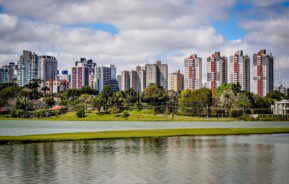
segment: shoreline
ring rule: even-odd
[[[18,136],[0,136],[0,144],[16,144],[29,143],[44,142],[67,141],[94,140],[113,139],[119,139],[142,138],[157,138],[162,137],[185,136],[214,136],[237,135],[265,134],[280,134],[289,133],[289,128],[191,128],[187,129],[169,129],[147,130],[135,130],[115,131],[93,132],[83,132],[67,133],[45,134],[28,135]]]

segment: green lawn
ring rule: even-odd
[[[76,117],[76,112],[69,112],[65,114],[57,116],[53,116],[46,118],[31,118],[28,120],[44,120],[65,121],[232,121],[237,119],[231,118],[205,118],[199,117],[179,116],[175,115],[173,119],[171,115],[166,116],[164,115],[155,115],[149,111],[142,111],[140,112],[136,111],[132,111],[131,110],[130,115],[127,119],[120,117],[116,117],[115,115],[109,114],[100,115],[95,111],[93,111],[89,113],[87,111],[86,116],[87,117],[81,118]],[[2,116],[2,118],[0,115],[0,120],[22,120],[25,118],[6,118]]]
[[[50,134],[33,135],[21,136],[0,136],[0,143],[20,143],[39,142],[62,141],[84,140],[105,139],[133,138],[159,137],[178,136],[201,136],[224,135],[230,135],[253,134],[264,134],[285,133],[289,133],[289,128],[199,128],[194,129],[175,129],[153,130],[136,130],[122,131],[100,132],[92,132],[72,133]]]

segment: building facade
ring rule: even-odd
[[[289,100],[283,100],[279,101],[275,101],[274,103],[273,110],[273,114],[278,115],[289,115]]]
[[[121,72],[121,90],[126,90],[130,88],[130,72],[128,71],[124,70],[122,71]]]
[[[184,73],[184,87],[185,89],[189,89],[191,91],[202,88],[202,59],[195,54],[192,54],[190,57],[186,58],[185,57],[184,64],[185,68]]]
[[[136,70],[138,76],[139,82],[138,86],[138,90],[137,90],[138,92],[143,91],[146,87],[146,74],[145,67],[138,66],[137,65]]]
[[[168,90],[172,90],[178,92],[182,91],[184,88],[184,75],[180,73],[180,70],[179,70],[175,71],[176,72],[170,74],[169,76],[168,83]]]
[[[289,97],[289,88],[284,87],[283,85],[280,85],[276,87],[275,90],[276,90],[284,94],[284,95]]]
[[[272,92],[274,88],[274,60],[272,54],[273,53],[267,54],[265,48],[264,50],[260,50],[258,53],[253,55],[253,92],[259,96],[261,97],[265,97],[267,93]]]
[[[57,61],[55,57],[54,56],[42,55],[44,56],[39,56],[38,74],[38,78],[41,80],[46,81],[52,80],[56,80],[57,76]]]
[[[148,86],[151,84],[155,84],[162,87],[166,90],[168,89],[168,65],[166,64],[162,64],[161,61],[157,61],[156,64],[147,64],[145,65],[146,79],[146,86]]]
[[[22,55],[20,57],[18,63],[17,78],[17,82],[19,86],[23,86],[31,82],[35,79],[38,79],[38,70],[39,58],[36,54],[29,51],[24,50]]]
[[[242,51],[237,51],[234,55],[230,57],[230,82],[235,84],[239,83],[241,87],[242,90],[250,91],[250,60],[249,56],[246,55],[246,56],[243,55],[243,51],[241,50]]]
[[[212,56],[207,59],[207,77],[208,87],[211,88],[212,92],[215,92],[216,88],[223,84],[223,83],[227,83],[228,74],[227,69],[227,58],[223,56],[223,58],[220,53],[221,52],[214,52],[214,54],[212,54]]]
[[[95,83],[95,89],[100,92],[102,92],[104,86],[108,86],[111,87],[112,91],[118,91],[119,89],[118,80],[117,82],[116,75],[116,67],[113,65],[109,65],[105,66],[95,66],[94,72],[95,71],[94,77]]]
[[[85,86],[88,86],[89,84],[89,68],[85,66],[81,63],[78,63],[78,66],[72,67],[71,80],[71,89],[79,89]]]

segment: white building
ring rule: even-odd
[[[188,89],[191,91],[202,88],[202,59],[199,57],[197,57],[197,54],[193,54],[187,58],[184,59],[184,64],[185,68],[184,75],[184,89]]]
[[[227,77],[228,79],[227,62],[227,58],[223,56],[222,58],[220,52],[214,52],[214,54],[212,54],[212,56],[207,59],[207,76],[208,88],[212,88],[211,89],[213,93],[215,91],[217,87],[221,86],[223,83],[227,83],[228,82]]]
[[[275,101],[274,103],[273,110],[273,114],[278,115],[289,115],[289,100],[283,100],[279,101]]]
[[[18,63],[17,78],[17,82],[19,86],[23,86],[29,83],[33,80],[38,78],[38,70],[39,58],[36,54],[29,51],[23,50],[23,54],[21,55],[19,60]]]
[[[102,92],[104,86],[108,86],[111,87],[112,91],[118,91],[119,89],[118,82],[116,78],[116,67],[113,65],[108,65],[104,66],[95,66],[94,69],[94,78],[95,82],[94,83],[95,87],[94,87],[97,91]]]
[[[40,80],[47,81],[52,80],[54,81],[56,79],[57,75],[57,61],[55,57],[54,56],[50,56],[44,55],[39,57],[38,73],[38,77]]]
[[[234,55],[230,57],[230,82],[235,84],[239,83],[241,87],[242,90],[250,91],[250,60],[249,56],[246,55],[246,56],[243,55],[243,51],[241,50],[242,51],[237,51]]]
[[[265,97],[268,93],[273,91],[274,87],[274,60],[271,52],[269,56],[269,54],[266,54],[266,50],[260,50],[258,53],[253,55],[253,82],[252,91],[256,94],[261,97]]]

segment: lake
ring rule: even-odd
[[[289,134],[277,134],[273,135],[222,136],[186,137],[150,138],[108,140],[101,140],[21,144],[15,145],[0,145],[0,183],[26,183],[28,184],[39,183],[114,183],[119,184],[142,183],[172,183],[170,184],[210,183],[288,183],[289,171]]]
[[[12,120],[0,120],[0,136],[16,136],[21,135],[44,134],[60,133],[83,132],[94,132],[107,131],[130,130],[140,130],[163,129],[188,128],[254,128],[289,127],[289,122],[244,122],[240,121],[232,122],[161,122],[163,121],[154,122],[112,121],[103,122],[99,121],[42,121]]]

